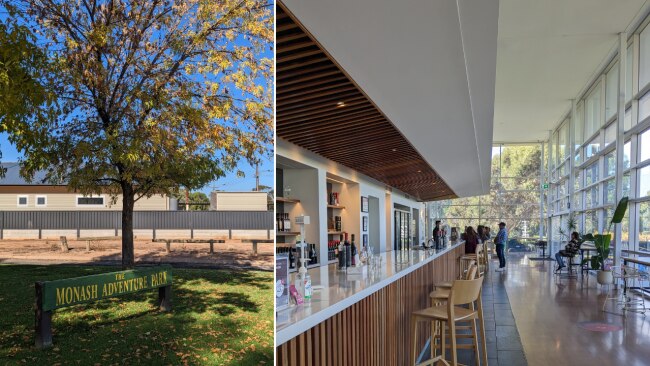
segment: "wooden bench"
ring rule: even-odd
[[[78,239],[86,242],[86,252],[90,252],[90,248],[91,242],[96,241],[118,240],[122,240],[120,236],[112,236],[108,237],[83,237]],[[60,236],[60,243],[62,252],[67,252],[70,250],[66,236]]]
[[[109,236],[107,237],[81,237],[77,240],[81,240],[86,242],[86,252],[90,252],[90,246],[91,242],[100,241],[117,240],[121,240],[121,236]]]
[[[171,243],[210,243],[210,254],[214,254],[214,243],[225,243],[225,239],[152,239],[152,242],[164,242],[166,245],[166,252],[169,253],[171,252]]]
[[[171,252],[171,243],[210,243],[210,254],[214,254],[214,243],[225,243],[227,239],[163,239],[158,239],[153,239],[152,242],[164,242],[166,245],[166,252],[169,253]],[[246,241],[242,241],[242,243],[252,243],[252,250],[254,255],[258,255],[258,243],[272,243],[275,241],[271,239],[247,239]]]

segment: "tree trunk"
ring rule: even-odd
[[[122,265],[123,269],[133,268],[134,264],[134,250],[133,227],[133,215],[135,200],[134,190],[130,184],[122,184],[123,197],[122,220]]]

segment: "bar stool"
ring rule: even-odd
[[[487,366],[487,356],[481,296],[483,277],[470,280],[455,280],[449,292],[447,304],[431,307],[413,312],[411,316],[411,328],[413,336],[413,344],[411,364],[416,364],[417,350],[417,324],[421,321],[434,322],[436,326],[432,330],[432,340],[435,336],[436,328],[441,330],[441,355],[435,357],[434,344],[432,343],[431,352],[432,358],[415,366],[432,365],[441,360],[445,365],[450,365],[444,357],[446,349],[446,325],[448,325],[450,332],[451,351],[452,361],[451,365],[457,366],[457,349],[473,348],[476,352],[476,363]],[[469,321],[473,334],[467,338],[473,338],[473,345],[457,345],[457,322],[466,322]],[[481,328],[481,350],[479,350],[477,326]]]
[[[482,277],[487,269],[485,254],[483,255],[485,246],[482,244],[478,244],[475,250],[475,254],[466,254],[460,257],[459,258],[459,263],[460,273],[457,279],[465,279],[467,271],[472,263],[475,263],[478,267],[479,276]],[[442,288],[451,288],[453,282],[449,281],[445,281],[434,285],[435,289]]]
[[[483,258],[484,274],[485,274],[489,273],[489,265],[490,261],[489,260],[488,247],[487,243],[483,245],[483,251],[482,249],[483,256],[482,260]]]
[[[450,288],[438,288],[430,293],[431,306],[437,306],[442,305],[448,301],[450,293]],[[437,346],[440,340],[441,335],[439,327],[436,327],[432,324],[434,327],[432,330],[432,338],[431,342],[432,352],[432,358],[437,357]],[[468,270],[464,279],[467,280],[471,280],[477,278],[478,268],[476,262],[472,262]],[[457,326],[457,330],[471,329],[471,326],[463,325],[465,326]],[[459,338],[469,338],[465,335],[460,335]]]
[[[436,289],[430,293],[431,305],[434,306],[440,305],[448,300],[450,292],[451,287],[440,287],[436,286]],[[464,280],[469,280],[477,278],[478,268],[475,261],[472,261],[466,273]]]

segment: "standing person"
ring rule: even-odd
[[[436,220],[432,235],[434,240],[436,249],[439,249],[440,245],[440,240],[442,232],[440,226],[441,222],[440,220]]]
[[[506,270],[505,247],[508,239],[508,234],[506,230],[506,225],[504,222],[500,222],[499,225],[499,232],[498,232],[495,240],[496,250],[499,260],[499,268],[495,271],[501,272]]]
[[[483,235],[481,238],[483,242],[486,242],[490,240],[490,228],[486,226],[483,226]]]
[[[485,241],[484,236],[485,238],[485,229],[483,225],[479,225],[477,228],[477,234],[479,243],[483,243]]]
[[[476,248],[479,242],[478,234],[474,231],[473,227],[469,226],[466,230],[465,241],[465,254],[473,254],[476,252]]]

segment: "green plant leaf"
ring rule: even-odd
[[[590,258],[591,264],[591,268],[595,270],[599,270],[600,268],[600,257],[597,255],[595,255]]]
[[[626,211],[628,207],[628,200],[629,200],[627,196],[624,196],[619,202],[612,218],[611,222],[612,224],[616,224],[621,223],[625,215]]]

